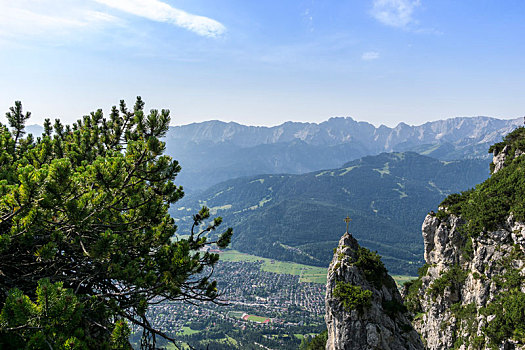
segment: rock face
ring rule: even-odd
[[[525,129],[520,128],[507,136],[504,141],[490,148],[493,152],[492,177],[470,192],[451,196],[444,201],[437,214],[427,215],[422,226],[425,250],[424,255],[426,263],[420,271],[420,278],[404,287],[405,303],[414,316],[413,326],[420,334],[427,349],[432,350],[459,349],[495,349],[510,350],[525,349],[525,216],[521,209],[525,203],[523,192],[525,188],[521,181],[524,176],[522,151],[517,147],[522,147],[525,140]]]
[[[505,146],[501,152],[495,152],[493,155],[493,167],[492,174],[496,173],[504,167],[506,158],[507,158],[508,154],[509,147]]]
[[[349,234],[345,233],[339,243],[328,271],[328,279],[326,289],[326,322],[328,331],[327,350],[351,349],[369,350],[376,349],[408,349],[412,350],[423,349],[423,345],[418,334],[411,326],[406,309],[402,304],[402,299],[394,281],[387,273],[377,255],[359,246],[356,240]],[[354,295],[341,296],[341,286],[345,286],[356,294],[362,293],[368,300],[360,306],[356,306],[360,299]],[[348,308],[348,303],[355,306]]]
[[[525,152],[519,149],[515,149],[513,154],[511,154],[511,148],[509,145],[505,145],[501,151],[494,150],[493,156],[492,169],[492,174],[496,173],[505,167],[506,163],[510,161],[514,158],[516,158],[524,154]]]
[[[428,214],[422,226],[425,248],[426,272],[421,279],[421,286],[417,294],[421,308],[419,315],[413,324],[423,338],[427,349],[436,350],[457,348],[462,349],[491,349],[487,335],[483,330],[494,316],[479,312],[497,300],[496,296],[502,291],[498,277],[504,276],[513,269],[523,272],[524,261],[520,258],[507,261],[510,256],[520,256],[520,251],[525,253],[525,223],[517,222],[510,216],[501,229],[472,238],[467,252],[464,234],[461,229],[465,222],[453,214],[443,220]],[[499,349],[525,349],[525,345],[519,345],[514,341],[505,338],[499,345]],[[448,276],[449,280],[445,281],[443,276]]]

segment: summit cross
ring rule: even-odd
[[[350,219],[348,215],[347,216],[344,220],[346,223],[346,233],[348,233],[348,230],[350,221],[352,221],[352,219]]]

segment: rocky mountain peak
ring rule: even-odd
[[[345,233],[340,240],[329,268],[326,290],[326,322],[328,331],[327,350],[346,349],[361,349],[365,350],[380,349],[423,349],[423,345],[417,333],[412,327],[395,282],[388,274],[378,255],[360,246],[352,235]]]

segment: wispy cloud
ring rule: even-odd
[[[176,26],[184,28],[202,36],[211,37],[218,37],[225,33],[226,29],[224,25],[217,21],[207,17],[195,15],[173,7],[166,3],[156,0],[94,0],[94,1],[131,14],[149,19],[154,21],[171,23]]]
[[[361,57],[361,59],[366,61],[378,59],[380,56],[378,52],[374,51],[367,51],[369,52],[364,52]]]
[[[414,11],[420,4],[420,0],[373,0],[373,7],[371,11],[371,15],[382,24],[394,27],[405,28],[411,24],[416,23],[416,21],[413,16]]]
[[[314,19],[310,9],[308,7],[301,15],[309,31],[312,32],[314,31],[313,20]]]
[[[33,37],[45,37],[50,40],[52,36],[65,36],[76,30],[89,27],[91,28],[95,25],[107,23],[118,23],[119,19],[109,14],[82,7],[66,6],[61,2],[52,0],[38,2],[32,1],[24,1],[8,2],[0,1],[0,36],[6,38]]]

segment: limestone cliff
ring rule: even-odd
[[[328,331],[327,350],[352,349],[368,350],[377,349],[408,349],[412,350],[423,349],[423,345],[417,333],[411,326],[406,309],[403,305],[401,296],[394,281],[387,273],[377,254],[359,246],[356,240],[350,234],[345,233],[339,243],[328,271],[328,279],[326,289],[326,322]]]
[[[451,213],[445,220],[429,215],[425,219],[423,226],[426,265],[421,278],[416,283],[416,287],[406,298],[416,315],[414,325],[424,340],[427,349],[482,349],[494,347],[504,349],[524,349],[522,334],[520,339],[508,339],[509,334],[504,334],[505,329],[498,329],[496,322],[502,326],[509,326],[504,314],[498,315],[499,309],[506,302],[511,306],[513,300],[499,298],[509,290],[503,286],[523,280],[523,260],[525,224],[516,221],[510,216],[503,227],[494,231],[490,231],[466,241],[462,229],[466,222]],[[518,282],[520,286],[519,291],[524,292],[523,282]],[[517,291],[512,291],[508,296],[512,297]],[[521,298],[513,301],[525,300]]]
[[[405,286],[406,304],[414,316],[413,325],[421,335],[427,349],[435,350],[452,349],[525,349],[525,158],[520,150],[525,143],[525,129],[520,128],[506,137],[504,141],[491,147],[494,157],[492,167],[492,177],[472,190],[450,196],[444,201],[436,214],[432,213],[425,218],[422,228],[424,241],[426,265],[420,271],[420,278]]]
[[[482,349],[525,350],[525,128],[518,128],[489,149],[494,155],[491,167],[492,177],[470,190],[449,196],[441,204],[437,213],[427,214],[422,227],[426,265],[421,268],[417,279],[404,285],[404,309],[400,306],[401,298],[392,279],[386,272],[377,255],[359,246],[352,236],[345,234],[341,240],[329,269],[326,299],[328,338],[326,349],[424,349],[435,350],[456,349],[467,350]],[[422,340],[423,344],[412,327],[416,329]]]

